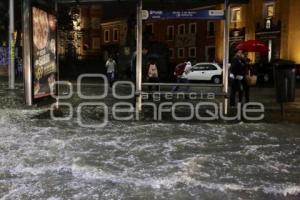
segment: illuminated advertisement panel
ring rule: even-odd
[[[55,82],[57,78],[57,65],[56,58],[57,60],[56,49],[56,43],[57,21],[56,16],[53,15],[41,9],[36,7],[32,7],[32,28],[33,49],[32,53],[33,69],[33,99],[39,99],[50,95],[56,93]]]

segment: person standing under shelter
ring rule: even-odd
[[[18,78],[21,78],[23,73],[23,61],[21,57],[18,57],[17,60],[16,73]]]
[[[189,84],[187,83],[189,83],[188,75],[192,70],[192,65],[190,61],[187,61],[185,67],[184,71],[181,78],[182,78],[182,82],[185,83]],[[188,92],[190,88],[189,86],[186,86],[185,92]]]
[[[230,97],[230,106],[236,106],[236,93],[240,94],[239,95],[239,102],[242,103],[244,91],[245,90],[244,85],[244,81],[246,68],[245,55],[244,55],[242,50],[238,50],[235,55],[232,61],[231,66],[231,72],[230,76],[232,79]]]
[[[116,65],[117,65],[115,60],[111,57],[109,57],[107,61],[105,67],[106,65],[107,71],[107,76],[110,86],[111,88],[112,86],[112,85],[115,80],[115,73]]]
[[[156,63],[153,61],[151,61],[149,65],[148,70],[147,76],[148,82],[153,83],[158,83],[159,81],[158,71]],[[149,91],[152,91],[152,85],[149,86]],[[158,86],[155,87],[156,89],[157,92],[159,88]]]
[[[251,61],[248,57],[247,53],[244,54],[244,55],[245,71],[244,69],[245,77],[243,80],[243,90],[245,91],[243,91],[245,99],[245,103],[248,103],[250,100],[250,87],[247,82],[246,78],[248,77],[246,77],[249,73],[249,75],[253,75],[254,74],[253,70],[254,71],[252,66],[251,65]]]
[[[181,63],[177,65],[176,66],[174,71],[174,75],[176,78],[176,82],[179,83],[184,83],[185,78],[184,80],[182,77],[182,76],[185,70],[186,64],[184,61],[183,63]],[[179,85],[177,85],[173,87],[172,92],[177,92],[179,89],[180,88]]]
[[[130,66],[131,70],[130,68],[131,74],[131,81],[136,82],[136,60],[137,56],[136,51],[135,51],[132,56],[131,59]],[[142,51],[142,69],[144,65],[146,68],[148,61],[148,48],[147,46],[143,46]]]

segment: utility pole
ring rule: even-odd
[[[136,49],[136,92],[138,93],[136,99],[136,107],[138,111],[141,111],[142,109],[142,93],[141,95],[142,89],[142,0],[138,0],[137,5],[137,27]]]
[[[31,0],[23,0],[22,10],[23,10],[22,24],[23,34],[23,49],[22,47],[23,53],[23,63],[24,83],[25,99],[26,105],[32,106],[32,71],[31,67],[32,63],[31,56],[31,35],[31,8],[30,3],[31,5]]]
[[[9,84],[8,82],[9,89],[15,89],[15,49],[14,32],[14,28],[15,30],[14,23],[14,0],[9,0],[9,64],[8,68]]]
[[[229,31],[230,13],[230,7],[229,2],[228,0],[224,0],[224,13],[225,17],[224,24],[224,47],[223,70],[223,91],[225,94],[226,95],[224,99],[224,113],[225,115],[228,114],[228,90],[228,77],[229,65],[228,67],[229,61]]]

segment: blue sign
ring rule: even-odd
[[[144,10],[143,13],[143,18],[144,20],[151,19],[159,19],[163,20],[164,19],[190,19],[188,20],[195,19],[200,19],[219,20],[223,20],[224,18],[224,11],[222,10],[209,10],[189,11],[174,11],[148,10]]]

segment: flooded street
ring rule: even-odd
[[[102,129],[89,129],[79,127],[75,119],[70,121],[59,122],[48,119],[38,119],[34,117],[43,110],[38,111],[2,108],[0,112],[0,199],[7,200],[28,199],[48,199],[52,200],[67,199],[237,199],[284,199],[295,200],[300,198],[300,125],[284,123],[280,124],[248,123],[227,124],[223,123],[217,124],[195,123],[191,124],[177,123],[121,122],[114,121],[109,122],[108,126]]]
[[[0,0],[0,200],[300,200],[300,21],[300,0],[21,0]]]

